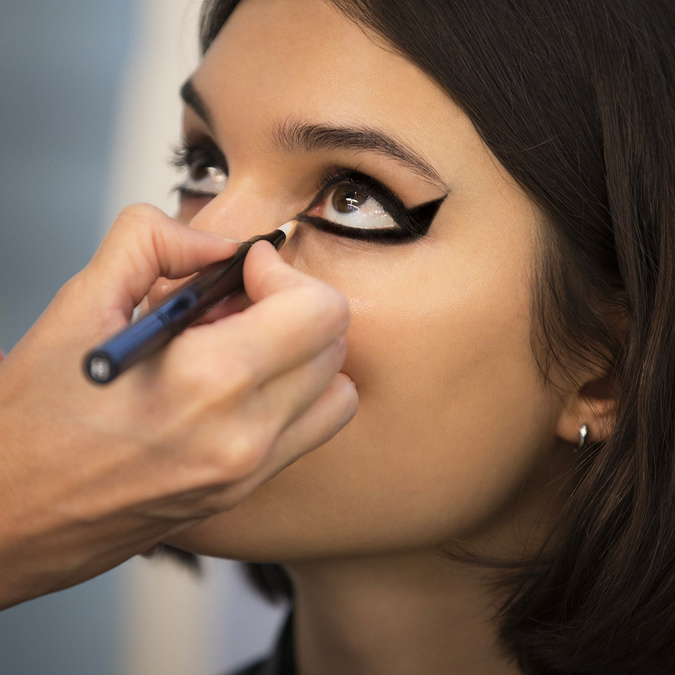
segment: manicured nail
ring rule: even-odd
[[[215,232],[208,232],[204,232],[204,234],[208,235],[217,239],[223,242],[239,244],[243,242],[240,240],[230,238]]]

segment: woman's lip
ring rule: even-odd
[[[214,307],[192,324],[194,326],[208,324],[227,317],[231,315],[242,311],[253,304],[245,293],[242,292],[231,295],[217,303]]]

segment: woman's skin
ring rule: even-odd
[[[483,555],[520,555],[542,540],[572,486],[568,475],[580,424],[588,423],[591,438],[598,439],[610,404],[589,399],[554,373],[558,387],[545,386],[530,346],[532,275],[540,226],[537,209],[490,153],[465,114],[416,67],[321,0],[244,0],[235,10],[191,79],[197,96],[189,95],[183,125],[187,138],[214,140],[227,160],[229,179],[214,198],[184,197],[179,220],[241,240],[269,230],[307,208],[315,197],[323,169],[339,166],[357,170],[387,185],[409,208],[447,195],[426,237],[394,245],[350,239],[303,224],[281,255],[296,268],[329,283],[347,296],[352,311],[343,371],[356,382],[360,401],[357,417],[334,438],[281,472],[235,507],[172,539],[170,543],[195,552],[245,560],[284,562],[295,586],[297,660],[300,675],[447,673],[499,675],[519,672],[500,652],[489,617],[496,601],[484,584],[485,574],[447,560],[442,551],[458,541]],[[296,124],[375,129],[414,151],[436,173],[436,181],[383,150],[339,147],[308,148],[278,139]],[[173,285],[158,283],[149,300],[154,303]],[[320,202],[311,214],[325,213]]]

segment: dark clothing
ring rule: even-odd
[[[292,614],[290,614],[286,621],[277,643],[274,651],[270,658],[264,660],[251,665],[240,670],[230,675],[295,675],[295,663],[293,643]]]

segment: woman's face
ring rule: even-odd
[[[278,561],[421,549],[457,540],[478,542],[497,533],[508,546],[515,515],[522,521],[543,505],[552,476],[558,398],[544,387],[530,348],[531,275],[538,226],[536,209],[483,144],[467,116],[425,74],[321,0],[244,0],[226,23],[191,80],[200,103],[190,94],[184,121],[192,173],[188,188],[215,193],[212,198],[186,195],[181,205],[181,220],[242,240],[270,230],[308,208],[311,215],[355,229],[334,229],[318,221],[303,224],[282,254],[293,266],[334,286],[349,298],[352,320],[347,336],[349,354],[343,369],[355,382],[361,399],[355,420],[329,442],[290,466],[232,510],[176,537],[171,543],[198,552],[235,558]],[[427,231],[435,205],[409,216],[407,211],[444,198]],[[395,194],[407,210],[401,210],[387,191]],[[405,237],[412,227],[421,236]]]

